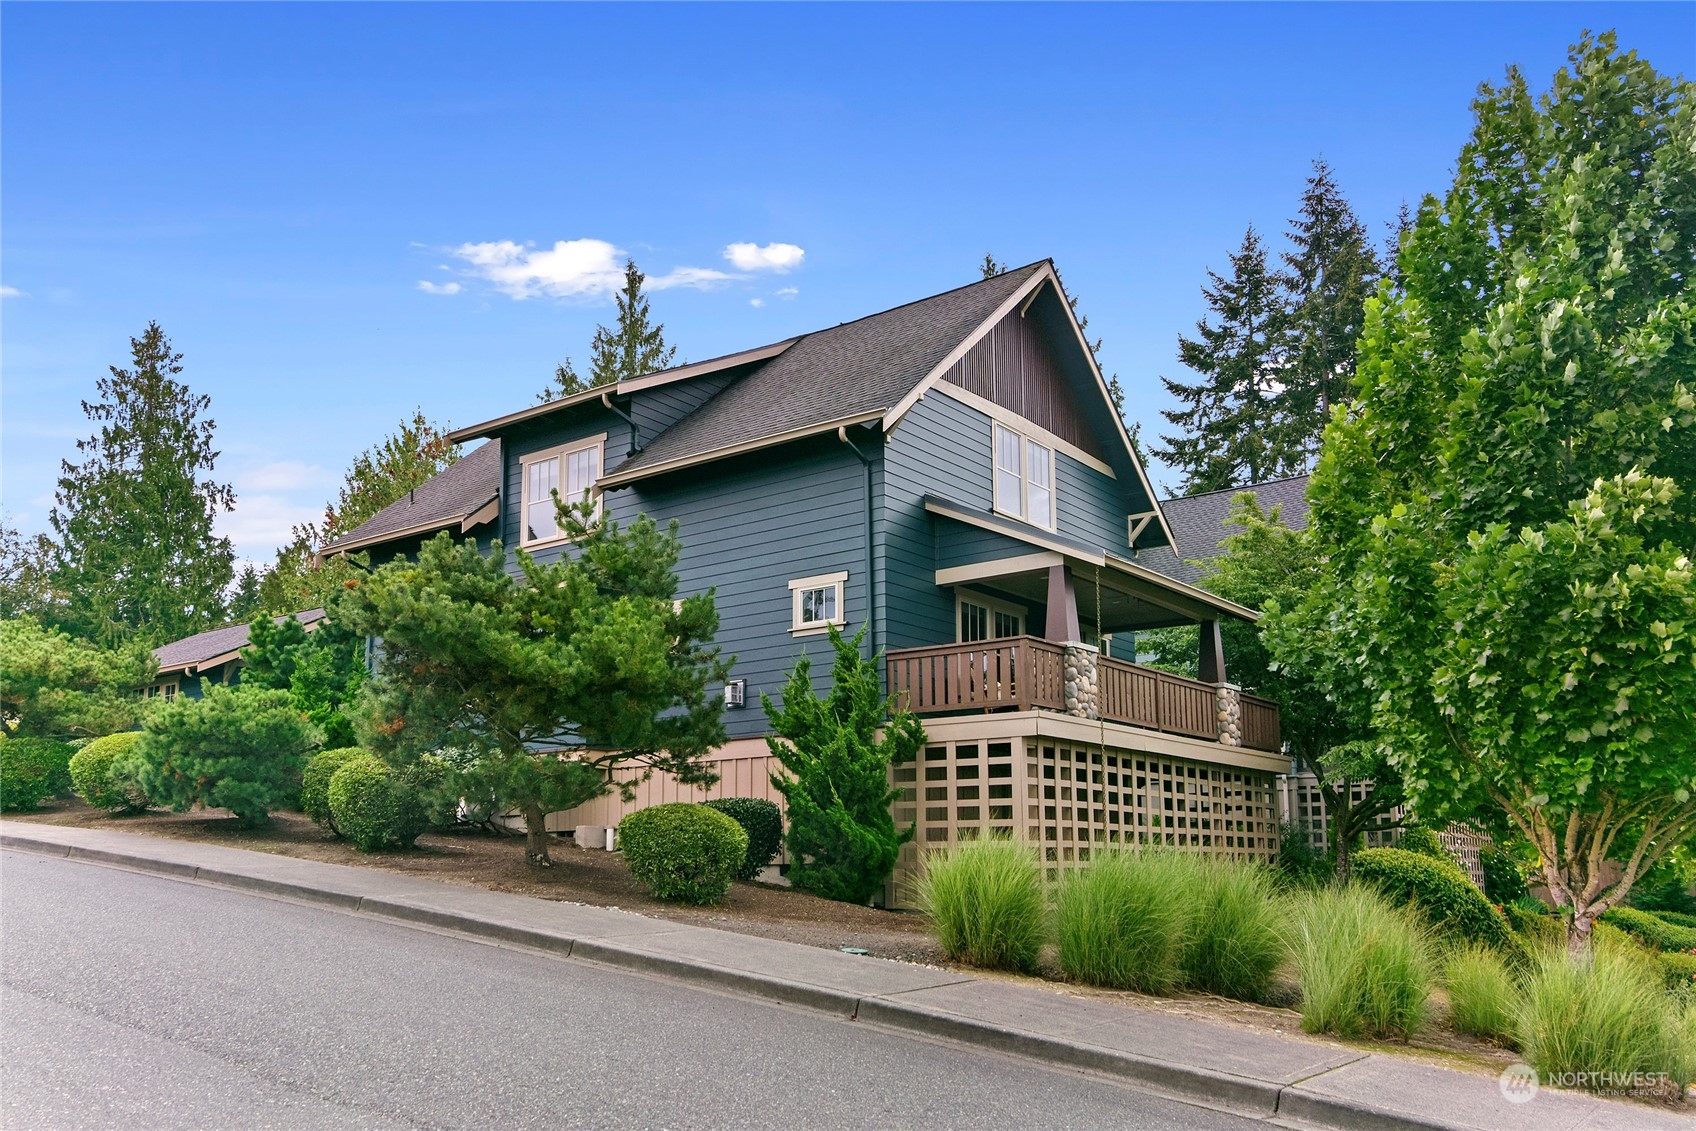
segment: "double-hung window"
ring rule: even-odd
[[[563,536],[554,499],[556,491],[561,502],[569,505],[581,502],[587,496],[592,496],[602,468],[602,453],[606,436],[602,435],[526,456],[521,460],[523,492],[521,507],[522,528],[521,543],[526,545],[551,541]]]
[[[1052,449],[998,423],[994,426],[994,507],[997,512],[1052,530],[1055,526],[1054,457]]]

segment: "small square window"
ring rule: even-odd
[[[792,601],[792,615],[791,632],[797,634],[823,633],[832,625],[839,627],[844,626],[844,588],[848,574],[843,572],[799,579],[789,582]]]

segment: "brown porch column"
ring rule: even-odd
[[[1063,564],[1055,564],[1049,568],[1045,635],[1046,639],[1059,643],[1080,642],[1082,638],[1074,583],[1070,570]]]
[[[1215,684],[1225,682],[1226,676],[1219,622],[1215,619],[1200,622],[1200,648],[1198,662],[1198,678],[1203,682]]]

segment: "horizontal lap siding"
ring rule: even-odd
[[[688,379],[633,394],[628,410],[639,426],[644,442],[651,440],[661,432],[677,423],[727,386],[742,369]]]

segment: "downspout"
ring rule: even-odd
[[[874,512],[873,505],[873,460],[863,452],[847,435],[847,425],[838,427],[838,437],[863,463],[865,470],[864,494],[865,508],[865,527],[864,550],[868,607],[868,657],[876,656],[878,651],[878,635],[876,601],[876,582],[873,555],[874,542],[873,527]]]
[[[603,392],[600,397],[604,407],[627,422],[630,428],[630,444],[627,456],[633,456],[640,451],[639,436],[639,426],[632,416],[613,404],[610,393]]]

